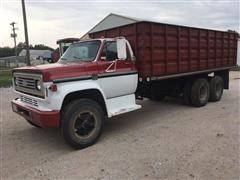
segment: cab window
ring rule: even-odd
[[[103,54],[106,56],[106,60],[108,61],[112,61],[118,59],[117,52],[117,45],[116,41],[109,41],[105,43],[105,46],[103,50]]]

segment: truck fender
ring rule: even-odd
[[[58,91],[54,92],[49,91],[49,97],[51,98],[51,102],[54,102],[55,109],[60,110],[63,108],[66,102],[66,98],[70,95],[76,93],[74,94],[79,94],[79,98],[81,96],[81,92],[84,98],[90,97],[91,93],[89,92],[98,92],[96,93],[100,96],[98,100],[101,99],[103,100],[102,104],[99,105],[104,105],[103,110],[105,110],[108,115],[108,111],[106,107],[106,99],[105,95],[103,91],[99,85],[98,81],[89,80],[85,80],[83,81],[78,81],[61,83],[57,83],[57,90]]]

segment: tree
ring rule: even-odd
[[[0,47],[0,58],[3,57],[11,56],[15,56],[15,53],[14,48],[6,47]]]
[[[236,32],[238,31],[232,30],[229,29],[227,32],[235,33],[239,36],[237,37],[240,38],[240,33]]]
[[[26,47],[25,43],[21,42],[19,42],[17,46],[17,50],[18,56],[19,54],[22,50],[23,49],[25,49],[25,45]]]
[[[0,58],[3,57],[11,56],[15,56],[14,48],[6,47],[0,47]],[[43,50],[49,50],[54,51],[54,49],[50,47],[46,46],[42,44],[38,44],[34,45],[34,46],[30,44],[29,47],[30,49]],[[20,41],[17,45],[17,51],[18,55],[24,48],[25,50],[26,44],[22,42],[21,42]]]
[[[48,46],[41,44],[36,44],[33,48],[33,49],[44,50],[49,50],[53,51],[54,49]]]

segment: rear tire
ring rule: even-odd
[[[222,78],[219,76],[213,76],[215,77],[211,78],[209,83],[210,85],[210,101],[215,102],[220,100],[222,96],[224,87],[224,83]]]
[[[62,127],[62,133],[65,140],[68,144],[77,149],[81,149],[89,146],[93,144],[97,141],[101,134],[104,122],[105,116],[103,111],[101,107],[94,101],[90,99],[80,99],[71,102],[66,106],[63,112],[62,124],[61,129]]]
[[[209,99],[209,84],[207,80],[203,78],[201,78],[196,80],[195,80],[192,85],[191,92],[191,102],[193,106],[197,107],[201,107],[206,105]]]

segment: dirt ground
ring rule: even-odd
[[[81,150],[74,150],[65,144],[58,129],[38,129],[31,126],[23,119],[12,112],[10,102],[15,96],[10,87],[0,89],[1,145],[1,179],[137,179],[179,179],[224,180],[239,179],[240,175],[239,167],[240,123],[240,113],[239,109],[240,91],[240,72],[231,72],[230,90],[224,92],[223,98],[220,102],[210,103],[206,106],[201,108],[195,108],[184,105],[181,101],[169,98],[162,102],[153,102],[146,100],[138,102],[144,107],[140,110],[115,117],[107,121],[103,134],[98,143],[88,148]]]

